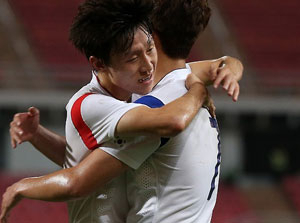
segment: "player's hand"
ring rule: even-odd
[[[12,208],[18,204],[18,203],[21,199],[18,195],[17,197],[16,188],[16,183],[6,189],[6,191],[3,195],[2,199],[1,212],[0,219],[0,223],[7,223],[8,221],[9,214]]]
[[[217,68],[213,69],[210,73],[211,73],[211,79],[214,79],[213,84],[214,88],[218,88],[221,85],[226,92],[227,90],[227,94],[232,97],[233,101],[237,101],[240,91],[240,87],[238,82],[241,77],[243,71],[243,67],[239,64],[235,65],[236,63],[227,64],[226,61],[222,61]]]
[[[20,113],[15,114],[13,120],[10,124],[10,129],[11,145],[14,149],[19,144],[23,143],[23,142],[32,140],[34,136],[37,131],[39,125],[40,117],[39,111],[38,109],[34,107],[29,107],[28,112]]]
[[[208,94],[204,103],[203,106],[207,108],[211,116],[214,118],[216,117],[216,108],[212,99],[209,93]]]

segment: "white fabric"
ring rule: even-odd
[[[140,162],[135,161],[140,153],[130,153],[127,156],[127,148],[135,149],[135,146],[140,147],[141,143],[148,149],[150,154],[159,146],[159,139],[155,139],[147,137],[126,138],[122,139],[114,136],[115,129],[118,122],[125,113],[131,109],[142,105],[136,104],[129,104],[118,100],[110,96],[100,85],[97,80],[96,76],[93,75],[92,81],[77,92],[70,100],[66,108],[67,112],[66,129],[67,150],[64,168],[68,168],[76,165],[91,152],[80,133],[82,129],[75,126],[72,116],[72,111],[76,106],[73,105],[83,96],[88,93],[93,93],[82,100],[81,106],[74,112],[81,117],[84,123],[91,132],[97,144],[106,152],[113,155],[118,154],[118,151],[126,150],[120,155],[125,163],[133,168],[137,168],[144,160]],[[70,222],[102,222],[113,223],[124,222],[128,209],[128,205],[126,197],[126,192],[125,177],[123,175],[114,179],[108,184],[91,195],[85,198],[68,202],[69,216]]]
[[[213,208],[215,204],[218,185],[218,174],[215,179],[216,187],[210,200],[207,200],[217,161],[218,150],[217,129],[211,127],[207,110],[202,108],[191,124],[184,132],[169,140],[167,144],[157,150],[159,143],[158,138],[148,138],[144,137],[120,139],[114,136],[115,127],[119,119],[129,110],[139,105],[125,103],[112,98],[98,83],[94,76],[91,82],[74,95],[67,106],[66,134],[68,146],[65,166],[70,167],[79,163],[89,152],[73,124],[70,113],[74,102],[81,96],[88,92],[97,93],[87,96],[82,102],[81,109],[82,117],[102,149],[137,170],[130,170],[125,174],[115,179],[103,188],[86,198],[69,202],[69,208],[70,222],[103,222],[114,223],[125,222],[133,223],[140,222],[144,223],[153,222],[161,223],[178,222],[188,223],[193,222],[205,223],[210,221]],[[190,71],[189,66],[185,69],[179,69],[168,74],[154,89],[150,95],[160,100],[165,104],[172,101],[186,93],[184,82]],[[128,203],[125,195],[127,191]],[[124,181],[127,180],[127,188]]]
[[[127,218],[127,222],[132,223],[146,223],[150,222],[155,223],[168,223],[172,222],[189,223],[205,223],[210,222],[217,195],[219,173],[215,178],[215,189],[212,194],[211,198],[207,201],[215,171],[215,167],[219,172],[218,159],[218,129],[211,127],[210,116],[205,108],[201,109],[187,129],[175,137],[170,139],[165,145],[154,152],[138,170],[131,170],[127,172],[127,194],[129,202],[131,208]],[[185,82],[187,75],[191,72],[188,64],[186,69],[179,69],[170,73],[162,79],[149,95],[159,99],[165,104],[170,102],[186,93]]]

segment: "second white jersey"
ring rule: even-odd
[[[143,148],[147,149],[147,153],[151,154],[158,147],[160,142],[159,138],[147,137],[144,136],[120,138],[115,135],[115,129],[118,122],[123,115],[131,109],[141,105],[120,101],[112,97],[100,84],[94,74],[91,82],[78,91],[70,100],[67,106],[66,135],[67,144],[65,165],[63,167],[68,168],[76,165],[88,155],[92,150],[100,148],[111,155],[121,157],[123,162],[133,168],[137,168],[147,158],[137,150],[143,145]],[[93,223],[97,222],[102,223],[121,223],[125,222],[128,211],[128,204],[126,194],[126,186],[125,177],[124,173],[90,195],[84,198],[68,202],[69,221],[73,223]],[[98,170],[101,171],[101,166]]]
[[[172,222],[189,223],[207,223],[211,221],[213,209],[215,205],[219,178],[219,168],[221,156],[218,129],[216,120],[210,116],[209,112],[204,108],[202,108],[185,131],[173,138],[161,140],[162,146],[148,158],[138,170],[131,170],[127,172],[127,192],[130,208],[127,218],[127,222],[132,223],[140,222],[141,223],[168,223]],[[172,72],[165,76],[153,90],[150,94],[139,99],[137,102],[156,107],[166,104],[176,99],[186,93],[185,82],[187,75],[191,72],[188,65],[186,69],[179,69]]]

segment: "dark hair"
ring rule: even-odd
[[[155,9],[152,17],[153,29],[160,39],[163,51],[170,57],[176,59],[186,59],[191,49],[199,34],[204,30],[208,23],[211,13],[207,0],[155,0]]]
[[[70,29],[70,33],[69,38],[73,45],[83,53],[89,59],[90,56],[94,56],[101,60],[104,64],[109,65],[111,55],[126,52],[132,44],[135,32],[138,28],[142,28],[144,32],[151,33],[150,20],[150,16],[153,10],[154,5],[152,0],[87,0],[79,6],[77,15],[75,17]]]

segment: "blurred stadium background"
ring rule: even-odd
[[[211,90],[216,105],[222,140],[222,162],[221,181],[217,203],[212,223],[300,223],[300,180],[299,176],[300,120],[300,0],[244,0],[210,0],[213,12],[208,28],[200,37],[192,50],[189,60],[211,59],[226,55],[237,57],[243,61],[245,68],[244,78],[241,83],[241,95],[238,103],[232,102],[221,90]],[[90,68],[84,57],[77,52],[68,41],[68,29],[78,5],[82,0],[65,1],[55,0],[0,0],[0,144],[1,148],[0,165],[0,194],[4,192],[5,188],[21,177],[44,174],[59,168],[33,149],[28,143],[24,143],[15,150],[11,149],[9,135],[9,125],[14,113],[24,111],[31,106],[37,106],[41,111],[41,123],[54,131],[64,134],[65,106],[72,94],[91,79]],[[68,222],[65,203],[51,203],[25,200],[12,213],[10,222]]]

